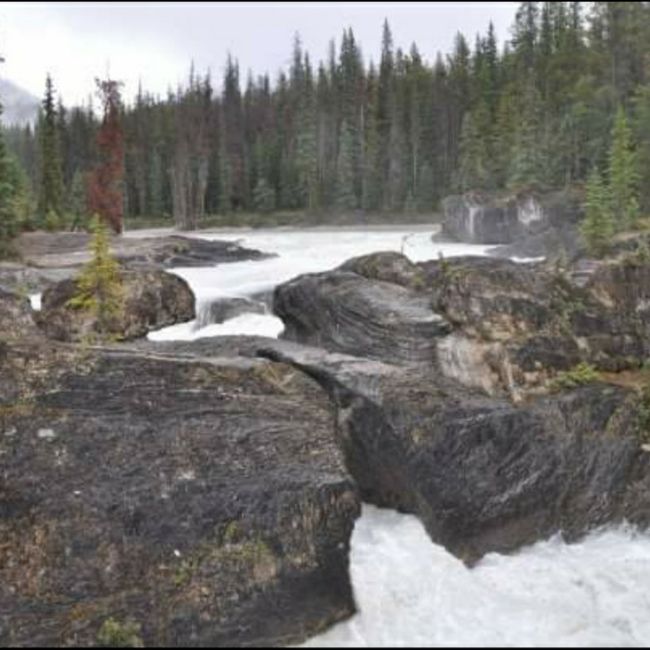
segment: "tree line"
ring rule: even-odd
[[[385,213],[396,216],[432,211],[446,194],[474,189],[518,191],[579,185],[591,178],[592,188],[612,171],[611,153],[616,115],[629,122],[629,146],[634,158],[633,184],[639,211],[648,211],[650,203],[650,2],[521,2],[506,42],[499,44],[492,24],[471,42],[459,32],[450,53],[427,63],[414,43],[407,52],[394,45],[390,27],[384,23],[379,61],[366,63],[352,29],[346,29],[337,44],[332,40],[326,59],[315,64],[296,36],[290,65],[272,81],[269,74],[242,79],[237,61],[228,56],[222,82],[217,89],[211,77],[191,71],[186,85],[160,98],[140,89],[131,105],[120,104],[116,85],[110,146],[106,146],[106,104],[102,116],[86,106],[67,108],[58,101],[50,78],[37,125],[3,130],[8,152],[0,157],[0,174],[12,174],[14,222],[27,227],[70,227],[83,222],[91,212],[113,210],[115,222],[165,216],[186,230],[199,226],[207,215],[278,211],[301,210],[325,222],[333,212]],[[113,169],[108,181],[97,171],[100,164]],[[106,182],[112,184],[112,191],[98,201]],[[0,183],[0,216],[4,211]]]

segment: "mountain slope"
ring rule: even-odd
[[[0,79],[0,101],[3,106],[3,113],[1,118],[2,124],[7,125],[19,124],[23,125],[29,122],[35,121],[38,113],[39,103],[39,99],[34,96],[13,82],[6,79]]]

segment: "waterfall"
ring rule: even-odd
[[[517,203],[517,220],[523,225],[528,226],[534,223],[543,221],[545,217],[544,213],[539,203],[533,198],[533,197],[529,197],[522,203]]]
[[[475,233],[476,223],[476,216],[480,213],[481,209],[479,206],[473,205],[468,205],[468,214],[467,229],[469,236],[470,241],[474,242],[476,239]]]

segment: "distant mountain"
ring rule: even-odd
[[[3,125],[23,125],[36,120],[40,103],[38,98],[34,96],[16,84],[6,79],[0,79],[0,101],[3,106],[3,111],[1,119]]]

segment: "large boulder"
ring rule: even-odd
[[[37,313],[38,324],[48,337],[62,341],[82,341],[105,337],[126,340],[142,337],[151,331],[175,324],[192,320],[195,316],[195,298],[187,282],[178,276],[161,271],[125,272],[121,273],[123,292],[123,308],[120,314],[111,320],[107,331],[100,331],[96,315],[92,310],[70,306],[70,302],[78,292],[77,279],[65,280],[50,287],[42,295],[42,310]]]
[[[338,432],[348,466],[367,501],[419,514],[433,539],[470,563],[488,551],[510,551],[561,530],[572,539],[602,524],[627,520],[646,526],[650,523],[650,437],[643,416],[648,407],[636,390],[595,382],[577,389],[548,394],[550,379],[584,360],[604,371],[638,367],[644,356],[645,271],[602,268],[585,287],[574,284],[570,276],[504,260],[468,258],[414,264],[383,254],[352,260],[336,271],[296,278],[276,290],[275,312],[285,320],[290,341],[258,341],[255,354],[292,364],[314,377],[327,389],[338,408]],[[423,321],[427,311],[443,319],[434,331],[409,330],[404,313],[416,303]],[[232,341],[220,341],[220,345],[243,348]],[[391,300],[376,300],[377,291]]]
[[[349,539],[360,507],[355,487],[346,472],[333,435],[333,415],[328,398],[316,383],[291,367],[263,360],[183,357],[124,349],[79,348],[48,343],[44,345],[5,345],[0,354],[0,644],[7,646],[62,646],[115,645],[125,641],[148,646],[260,646],[296,643],[353,613],[354,607],[348,573]]]
[[[450,332],[448,324],[430,309],[430,298],[391,282],[370,280],[356,273],[342,269],[331,272],[302,276],[276,288],[273,300],[273,311],[283,320],[285,327],[282,338],[359,356],[406,361],[433,360],[437,337]]]
[[[347,463],[365,501],[417,514],[433,539],[470,564],[488,552],[509,552],[560,531],[571,541],[600,525],[629,521],[645,527],[650,524],[650,437],[646,424],[639,416],[639,396],[631,390],[601,383],[530,399],[517,405],[506,399],[487,398],[481,391],[465,388],[423,364],[394,363],[343,354],[281,340],[246,337],[222,337],[189,343],[168,343],[155,349],[198,357],[208,354],[231,354],[264,357],[293,366],[317,380],[328,391],[337,409],[337,435]]]
[[[638,367],[648,355],[648,298],[650,294],[650,265],[646,263],[633,264],[623,261],[605,263],[592,273],[587,283],[575,283],[570,274],[559,273],[539,265],[522,265],[510,261],[487,258],[459,258],[443,262],[430,262],[421,265],[433,298],[431,306],[456,328],[454,336],[440,343],[438,350],[443,372],[458,378],[462,375],[471,383],[473,376],[485,384],[485,376],[478,372],[479,366],[490,370],[495,379],[493,388],[498,384],[515,394],[532,387],[542,387],[559,371],[565,371],[582,362],[591,364],[600,370],[614,372]]]

